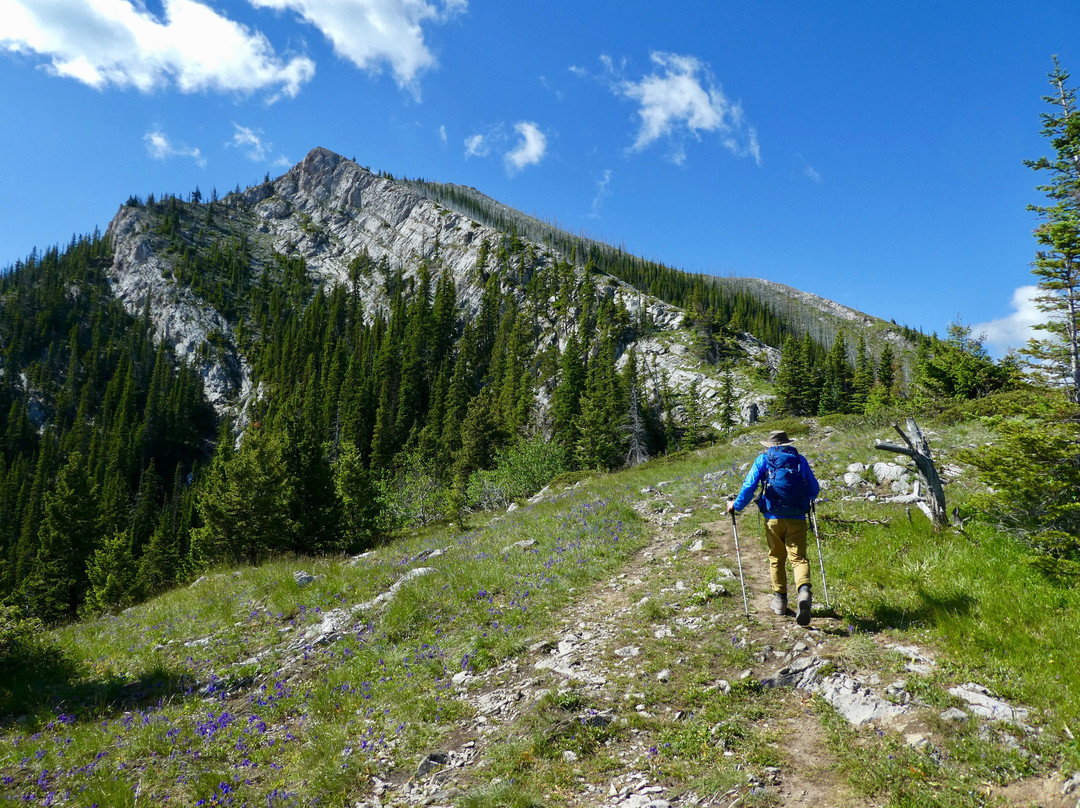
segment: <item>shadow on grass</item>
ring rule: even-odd
[[[48,647],[38,647],[17,657],[4,659],[0,665],[0,728],[49,720],[61,713],[72,716],[76,720],[89,720],[114,717],[123,713],[149,707],[173,696],[191,693],[195,680],[189,675],[175,672],[162,665],[151,667],[136,678],[116,676],[94,677],[57,649]]]
[[[905,630],[918,626],[932,626],[942,615],[961,616],[969,614],[975,602],[971,596],[965,593],[958,592],[941,595],[929,592],[920,587],[914,592],[918,602],[915,606],[907,605],[902,606],[886,601],[879,601],[873,604],[869,616],[846,616],[849,623],[849,631],[856,631],[864,633],[877,633],[890,628]]]

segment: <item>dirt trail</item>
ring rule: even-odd
[[[763,650],[761,661],[748,670],[723,670],[716,681],[724,685],[741,677],[761,677],[776,670],[785,655],[825,643],[836,621],[816,614],[809,628],[797,627],[793,614],[782,618],[771,613],[767,559],[749,519],[741,519],[740,543],[751,616],[746,620],[737,576],[725,581],[727,596],[679,611],[670,620],[643,620],[640,611],[646,592],[660,590],[676,597],[692,594],[682,579],[707,578],[719,568],[737,569],[730,518],[707,523],[690,538],[670,519],[641,507],[653,537],[621,570],[590,588],[566,612],[552,635],[533,644],[525,655],[475,677],[458,677],[459,694],[476,709],[476,717],[465,723],[439,754],[445,766],[433,776],[416,776],[391,788],[412,804],[448,804],[455,794],[483,783],[482,772],[501,745],[528,732],[522,725],[545,695],[571,689],[585,696],[598,723],[678,716],[680,694],[657,688],[657,676],[641,647],[656,639],[728,636],[734,627],[746,643]],[[659,742],[657,731],[646,728],[621,732],[608,753],[621,763],[621,771],[606,773],[601,783],[579,775],[576,788],[559,787],[558,797],[571,805],[663,808],[667,805],[730,805],[749,794],[768,795],[772,804],[798,808],[863,805],[844,796],[818,722],[809,709],[810,695],[785,688],[775,690],[774,746],[782,762],[759,780],[747,773],[746,784],[721,793],[694,793],[687,785],[658,778],[650,761]],[[647,706],[644,691],[651,691]]]
[[[809,551],[815,606],[809,627],[797,626],[793,612],[779,617],[770,610],[771,588],[765,543],[754,515],[739,519],[739,541],[750,616],[744,614],[731,520],[712,502],[677,510],[662,492],[649,488],[636,506],[652,537],[622,568],[582,593],[547,637],[538,638],[523,655],[477,676],[461,674],[454,678],[458,693],[475,711],[411,777],[379,785],[371,808],[385,804],[451,805],[462,793],[499,784],[485,770],[510,747],[578,722],[616,730],[599,753],[607,756],[605,766],[590,766],[568,749],[547,762],[552,779],[544,800],[587,808],[665,808],[691,806],[769,805],[796,808],[869,808],[883,803],[857,795],[848,785],[840,762],[830,753],[810,689],[784,686],[769,690],[765,716],[741,731],[755,733],[778,765],[734,764],[739,783],[712,790],[705,766],[685,780],[673,779],[656,760],[664,739],[695,718],[683,702],[692,683],[706,677],[718,697],[744,678],[767,682],[802,664],[842,660],[850,633],[823,603],[817,548],[811,533]],[[914,747],[942,741],[926,725],[927,708],[899,707],[908,694],[894,691],[887,702],[873,692],[887,688],[875,670],[859,671],[856,664],[851,673],[835,673],[853,689],[857,708],[885,709],[887,718],[874,725],[899,733]],[[1061,797],[1061,780],[1034,778],[994,792],[1008,804],[1075,808]],[[730,640],[753,662],[738,669],[707,654]],[[572,693],[574,702],[558,722],[550,723],[552,696]],[[918,649],[910,647],[909,672],[935,664]],[[872,638],[887,653],[895,653],[885,637]],[[706,738],[710,754],[716,756],[721,740]],[[697,516],[692,534],[682,523]],[[657,672],[658,659],[672,667]],[[717,596],[717,577],[726,593]]]
[[[738,540],[749,610],[752,640],[756,639],[774,648],[793,648],[801,644],[826,650],[830,637],[840,630],[839,622],[824,610],[824,604],[816,601],[822,594],[815,550],[809,550],[815,607],[810,625],[804,628],[797,625],[794,612],[789,608],[787,616],[778,616],[771,610],[772,590],[766,545],[756,518],[747,516],[738,520]],[[778,804],[795,808],[814,806],[854,806],[858,804],[837,781],[834,769],[835,759],[826,751],[824,736],[818,719],[804,708],[783,719],[783,749],[785,761],[777,788]],[[735,533],[728,517],[705,525],[712,539],[727,558],[737,561]],[[810,701],[810,697],[802,693],[784,692],[779,697],[798,703]],[[777,668],[777,662],[769,660],[753,673],[758,679]],[[796,599],[792,591],[788,599],[793,605]],[[789,568],[788,580],[791,587],[792,576]]]

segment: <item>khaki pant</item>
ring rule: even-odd
[[[771,578],[774,592],[783,594],[787,594],[787,583],[786,560],[790,557],[795,579],[796,591],[804,584],[810,585],[810,570],[807,555],[807,524],[805,519],[767,519],[766,524],[766,535],[768,543]]]

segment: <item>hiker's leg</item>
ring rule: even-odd
[[[796,591],[805,584],[810,585],[810,567],[807,556],[807,525],[806,520],[800,519],[786,519],[785,539],[794,574]]]
[[[786,562],[787,556],[782,523],[787,520],[768,519],[766,523],[766,534],[769,550],[770,574],[774,592],[786,594],[787,590]]]

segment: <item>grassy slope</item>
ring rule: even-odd
[[[707,506],[734,488],[756,445],[748,434],[739,446],[726,446],[582,483],[548,500],[462,531],[451,525],[405,537],[350,565],[336,560],[283,560],[254,569],[222,570],[117,617],[68,626],[51,634],[64,656],[43,661],[0,693],[7,711],[0,729],[0,805],[99,804],[351,805],[369,789],[371,773],[407,772],[469,713],[448,680],[462,669],[477,672],[522,654],[533,641],[549,637],[562,612],[596,582],[614,576],[649,538],[649,528],[630,507],[642,486],[673,479],[668,496],[691,512],[685,530],[717,517]],[[820,511],[834,612],[849,626],[848,655],[870,665],[894,665],[860,640],[880,634],[935,650],[940,665],[928,677],[912,677],[911,690],[931,703],[952,704],[943,686],[977,680],[1009,700],[1033,707],[1044,733],[1024,753],[1008,752],[960,730],[936,756],[910,749],[892,737],[847,728],[822,704],[815,705],[851,805],[987,805],[978,788],[1040,773],[1080,769],[1080,747],[1068,731],[1080,728],[1080,656],[1074,652],[1080,621],[1080,595],[1074,583],[1050,580],[1028,563],[1021,545],[981,525],[934,536],[918,512],[910,524],[902,507],[843,501],[835,484]],[[650,672],[679,655],[698,671],[681,679],[678,698],[699,717],[689,722],[631,720],[628,729],[573,741],[584,756],[584,777],[607,777],[619,762],[606,752],[639,732],[657,740],[656,776],[717,790],[778,761],[770,723],[801,706],[743,686],[724,702],[704,682],[746,666],[746,653],[726,641],[743,615],[738,597],[708,602],[718,618],[716,635],[691,650],[669,642],[646,644]],[[556,745],[536,741],[561,704],[547,700],[491,772],[518,773],[515,787],[482,787],[464,801],[473,805],[567,803],[574,783]],[[885,458],[869,448],[889,427],[849,421],[815,429],[798,439],[823,481],[833,481],[849,462]],[[301,639],[331,611],[375,598],[408,570],[426,566],[439,570],[411,582],[386,611],[367,611],[349,621],[342,640],[318,647]],[[931,426],[930,440],[940,465],[958,448],[988,439],[978,426]],[[963,502],[974,481],[964,478],[947,488],[950,505]],[[320,576],[303,588],[292,579],[299,568]],[[696,576],[677,562],[663,576]],[[646,696],[659,713],[667,696],[649,692]],[[438,548],[445,553],[427,561],[417,555]],[[888,526],[860,522],[887,515]],[[509,546],[518,541],[537,542],[523,551]],[[706,483],[703,474],[720,469],[723,475]]]

